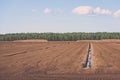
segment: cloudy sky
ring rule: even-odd
[[[10,33],[29,32],[120,32],[120,0],[0,0],[0,33]]]

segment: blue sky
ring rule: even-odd
[[[11,33],[30,32],[120,32],[120,0],[0,0],[0,33]]]

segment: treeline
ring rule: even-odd
[[[0,34],[0,41],[6,41],[21,40],[36,39],[45,39],[51,41],[69,41],[84,40],[94,40],[109,39],[120,39],[120,32],[109,33],[105,32],[90,33],[79,32],[76,32],[72,33],[19,33],[5,34]]]

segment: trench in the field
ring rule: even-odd
[[[89,43],[88,50],[88,52],[85,64],[84,63],[84,68],[90,68],[91,66],[91,43]]]

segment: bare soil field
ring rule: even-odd
[[[107,41],[78,41],[58,41],[44,42],[30,42],[32,41],[25,42],[27,41],[20,42],[14,41],[16,42],[0,42],[0,80],[120,80],[120,63],[119,65],[120,57],[120,41],[111,41],[113,42]],[[90,42],[91,46],[91,66],[90,68],[86,68],[84,67],[88,53],[88,47]]]
[[[120,63],[119,65],[120,61],[119,63],[120,59],[120,43],[118,42],[107,42],[109,43],[105,42],[98,42],[100,43],[96,42],[93,42],[92,45],[93,50],[92,55],[93,58],[91,58],[92,64],[92,65],[96,70],[95,69],[96,73],[120,73]]]

